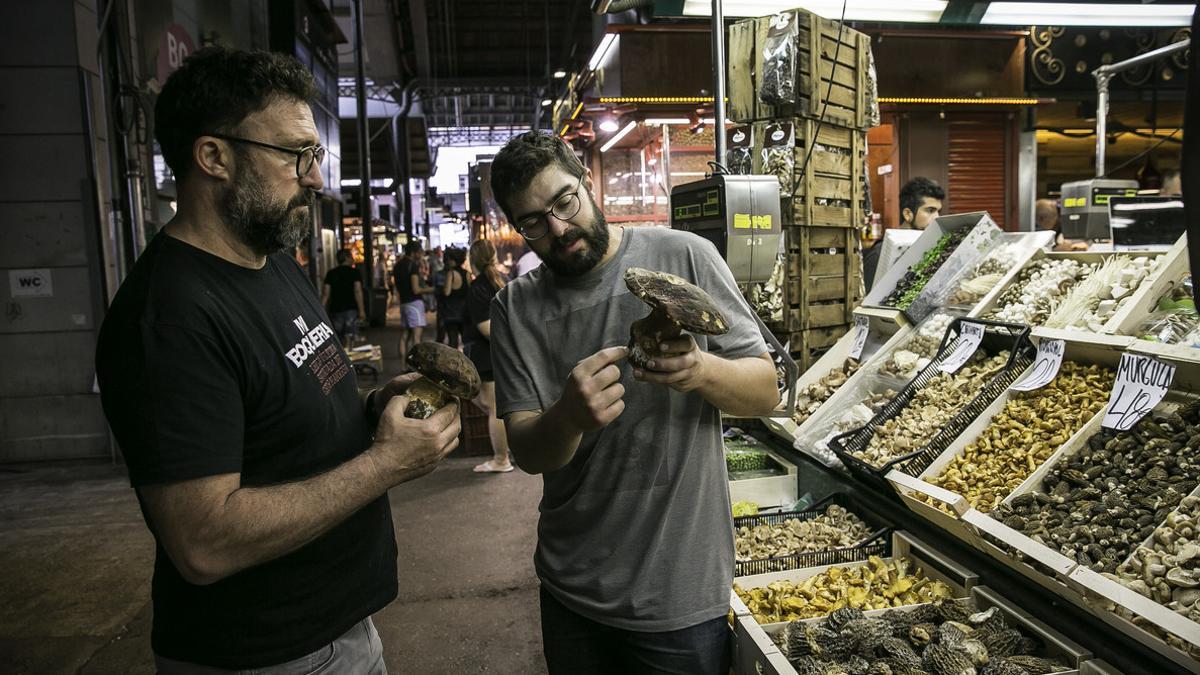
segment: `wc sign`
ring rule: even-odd
[[[9,270],[10,297],[48,297],[53,296],[53,287],[51,269],[23,269],[21,270]]]

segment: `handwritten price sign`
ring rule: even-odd
[[[855,327],[854,340],[848,357],[855,359],[860,359],[865,346],[869,331],[869,325],[870,321],[868,317],[855,316]]]
[[[1120,362],[1114,386],[1101,426],[1121,431],[1129,430],[1158,404],[1164,397],[1173,379],[1176,367],[1146,356],[1123,354]]]
[[[981,343],[984,332],[984,325],[967,321],[960,323],[961,332],[953,352],[943,360],[939,367],[942,372],[952,374],[956,372],[968,361],[978,348]]]
[[[1034,366],[1026,377],[1010,386],[1010,390],[1023,391],[1031,391],[1042,388],[1051,382],[1056,376],[1060,368],[1063,358],[1065,344],[1063,340],[1051,339],[1044,339],[1039,343],[1037,356]]]

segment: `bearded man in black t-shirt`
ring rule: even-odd
[[[323,184],[321,165],[324,154],[308,102],[316,92],[311,74],[290,56],[209,48],[192,55],[166,82],[156,104],[154,128],[165,159],[176,176],[178,213],[147,247],[114,299],[98,339],[97,368],[104,410],[123,453],[145,519],[156,540],[152,645],[159,674],[210,673],[249,669],[261,672],[386,673],[379,638],[369,617],[397,596],[396,547],[387,489],[426,474],[455,446],[460,429],[456,406],[448,405],[423,422],[403,417],[409,378],[399,378],[363,397],[313,287],[294,259],[280,251],[296,246],[311,230],[310,206]]]

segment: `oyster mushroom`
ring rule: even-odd
[[[683,330],[706,335],[720,335],[728,332],[729,326],[712,297],[705,291],[675,275],[632,267],[624,273],[624,281],[632,293],[651,307],[652,311],[649,315],[633,323],[631,329],[629,361],[637,368],[646,368],[649,360],[660,355],[659,345],[664,341],[678,337]]]
[[[462,353],[443,344],[434,342],[424,342],[413,346],[408,355],[408,362],[423,376],[408,387],[407,395],[411,398],[405,410],[405,416],[416,419],[426,419],[454,398],[471,400],[480,393],[481,379],[473,363]]]
[[[1168,583],[1176,587],[1189,588],[1194,588],[1200,585],[1200,581],[1189,571],[1185,569],[1176,567],[1167,571],[1165,577]]]

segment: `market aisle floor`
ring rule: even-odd
[[[149,589],[154,547],[122,468],[102,463],[62,464],[0,467],[0,657],[0,671],[7,675],[64,673],[146,675],[155,672],[149,650],[150,617]],[[521,675],[543,673],[536,581],[531,567],[541,479],[517,471],[500,475],[477,475],[470,470],[482,458],[459,456],[459,450],[431,475],[390,491],[399,552],[400,598],[375,617],[391,673],[423,675],[482,672]],[[384,346],[385,364],[394,367],[395,343],[391,329],[377,329],[371,337]]]

